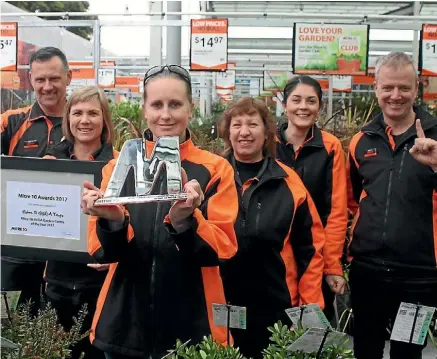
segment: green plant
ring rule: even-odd
[[[77,343],[90,333],[81,331],[87,311],[86,305],[79,312],[77,318],[74,318],[74,324],[69,332],[64,331],[63,327],[58,322],[58,318],[55,310],[48,303],[44,310],[39,310],[38,315],[33,317],[31,314],[31,304],[29,303],[20,306],[17,310],[11,313],[11,320],[6,322],[6,324],[2,323],[2,337],[11,341],[20,346],[20,349],[12,349],[2,348],[1,355],[1,359],[66,359],[70,357],[71,350],[71,346]]]
[[[280,321],[272,327],[267,328],[272,334],[271,339],[272,343],[263,351],[264,359],[315,359],[317,356],[317,352],[308,354],[301,352],[293,352],[286,349],[307,331],[300,325],[296,328],[290,330],[287,325],[283,325]],[[346,341],[343,345],[336,347],[324,347],[319,355],[318,359],[354,359],[353,351],[348,348],[348,342]]]
[[[246,359],[240,352],[239,349],[233,346],[225,346],[214,341],[211,336],[202,338],[204,339],[199,343],[194,345],[187,345],[178,340],[175,349],[169,352],[168,359],[176,359],[180,358],[187,359]],[[272,327],[267,328],[271,333],[271,343],[262,353],[264,359],[312,359],[316,358],[316,353],[307,354],[300,352],[292,352],[286,349],[307,331],[299,327],[291,330],[279,321]],[[340,346],[323,348],[318,359],[354,359],[352,350],[348,348],[347,342]]]
[[[244,359],[244,357],[239,351],[239,349],[232,346],[224,346],[223,344],[219,344],[214,341],[211,336],[202,338],[204,339],[201,342],[195,345],[191,345],[187,346],[178,340],[176,344],[176,348],[169,353],[171,353],[168,357],[168,359],[176,359],[180,358],[187,359]]]
[[[224,148],[223,141],[219,136],[216,122],[214,122],[212,118],[206,118],[200,121],[196,120],[192,120],[189,124],[189,128],[192,139],[195,145],[200,148],[211,152],[217,154],[221,154]]]
[[[339,59],[344,59],[348,61],[357,60],[361,60],[362,58],[362,56],[358,53],[348,54],[341,52],[337,52],[336,57]]]
[[[380,110],[376,97],[372,96],[362,97],[355,96],[357,97],[352,98],[349,105],[343,104],[341,108],[336,111],[333,116],[321,122],[320,127],[325,130],[332,133],[339,138],[343,145],[346,152],[350,141],[354,135],[360,131],[362,127],[369,123],[372,119]]]
[[[126,102],[112,103],[110,106],[111,118],[114,125],[114,148],[119,151],[125,141],[134,138],[141,138],[144,132],[147,128],[147,123],[144,118],[142,108],[139,102],[134,102],[124,101]]]

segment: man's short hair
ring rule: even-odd
[[[397,69],[403,67],[412,66],[415,72],[417,80],[418,78],[414,62],[412,57],[403,52],[392,52],[387,55],[378,58],[375,68],[375,81],[378,77],[381,66],[385,66],[392,67]]]
[[[30,67],[31,70],[32,68],[32,63],[36,61],[39,62],[44,62],[49,60],[53,58],[54,57],[59,57],[62,62],[65,71],[69,71],[69,67],[67,59],[64,53],[59,49],[55,47],[43,47],[38,50],[31,55],[29,63]]]

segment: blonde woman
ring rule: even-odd
[[[113,130],[107,99],[101,89],[92,86],[88,86],[77,89],[73,92],[67,103],[62,122],[62,128],[65,139],[51,150],[44,158],[108,162],[118,156],[118,152],[113,150],[112,144]],[[107,267],[96,264],[87,265],[79,263],[70,263],[58,261],[48,261],[44,277],[47,283],[46,294],[49,301],[56,310],[60,321],[66,330],[70,329],[73,324],[73,317],[77,315],[82,306],[86,303],[88,312],[83,329],[88,330],[91,326],[92,318],[94,314],[99,293],[107,273]],[[104,357],[103,353],[91,345],[89,339],[85,338],[73,348],[72,358],[80,358],[81,351],[85,353],[85,358],[99,359]]]

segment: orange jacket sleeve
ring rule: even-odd
[[[292,246],[298,274],[298,285],[299,305],[318,303],[324,309],[324,302],[321,288],[323,275],[324,261],[322,253],[325,242],[325,234],[323,226],[317,210],[313,201],[308,191],[304,188],[305,194],[301,196],[302,200],[296,206],[290,237],[290,242]]]
[[[88,224],[88,252],[98,263],[109,263],[118,262],[125,258],[129,248],[129,244],[134,236],[134,232],[133,229],[129,223],[129,213],[124,209],[126,215],[124,223],[119,229],[115,230],[111,229],[108,223],[108,221],[95,216],[90,216]],[[104,192],[107,187],[117,159],[113,159],[105,165],[102,171],[102,183],[100,189]]]
[[[337,275],[341,276],[343,273],[341,262],[346,235],[348,218],[347,207],[346,163],[345,156],[340,141],[333,142],[333,167],[331,173],[332,177],[331,182],[332,186],[331,203],[331,210],[326,223],[325,230],[326,240],[323,253],[325,263],[324,268],[325,275]]]
[[[347,184],[348,204],[348,208],[354,217],[358,210],[360,199],[363,189],[362,183],[362,179],[359,173],[359,167],[355,157],[355,150],[358,142],[362,135],[361,132],[353,137],[349,145],[349,149],[348,156],[346,164],[347,168],[346,172],[347,174]]]
[[[221,158],[213,167],[206,164],[212,174],[212,177],[209,182],[204,193],[205,198],[200,207],[194,210],[191,220],[191,226],[180,234],[175,232],[168,215],[165,219],[166,226],[173,239],[181,252],[190,257],[202,266],[217,266],[221,260],[227,260],[234,256],[237,250],[237,240],[234,230],[234,226],[238,213],[238,198],[234,178],[234,172],[231,166],[226,160]]]
[[[1,138],[1,154],[7,155],[9,151],[9,149],[11,137],[8,120],[9,120],[9,112],[7,111],[1,115],[1,122],[0,126]]]

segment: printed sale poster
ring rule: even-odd
[[[263,76],[264,80],[264,90],[267,91],[276,91],[283,90],[287,82],[294,77],[293,72],[281,71],[277,71],[269,70],[264,72]]]
[[[292,58],[294,74],[322,74],[345,75],[366,75],[368,62],[368,42],[369,25],[323,24],[295,23],[294,27],[293,44],[293,54]]]
[[[430,76],[437,76],[437,24],[423,24],[422,27],[421,37],[420,56],[420,70],[421,75]]]

